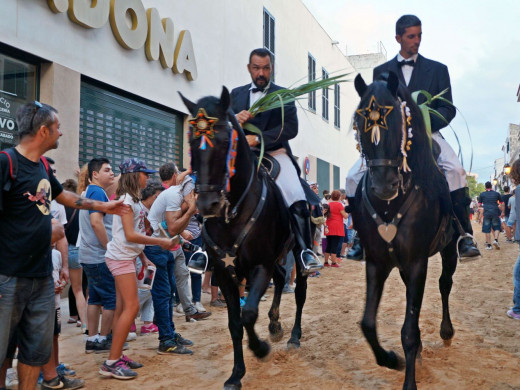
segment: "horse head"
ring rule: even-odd
[[[205,218],[219,216],[228,201],[226,195],[229,190],[229,181],[234,173],[234,165],[236,154],[236,144],[238,137],[238,132],[229,125],[230,120],[236,129],[241,129],[230,109],[230,93],[224,86],[220,98],[212,97],[205,97],[194,103],[187,99],[179,92],[182,99],[192,116],[189,120],[190,127],[189,140],[191,155],[191,167],[196,176],[195,190],[198,194],[197,205],[199,211]]]
[[[399,185],[402,180],[401,170],[403,166],[403,148],[402,144],[403,136],[402,127],[403,121],[401,104],[397,95],[399,80],[394,73],[390,72],[385,80],[380,79],[367,86],[360,74],[355,79],[355,88],[361,98],[354,120],[362,155],[366,158],[370,174],[372,192],[380,199],[389,201],[398,196]]]

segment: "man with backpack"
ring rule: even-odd
[[[62,188],[43,156],[47,151],[58,148],[58,138],[62,135],[57,109],[35,101],[21,106],[17,114],[17,120],[20,142],[17,146],[0,153],[0,247],[0,363],[4,363],[10,341],[16,333],[18,349],[18,370],[21,389],[34,388],[42,365],[48,362],[51,352],[54,323],[54,284],[52,276],[51,239],[52,234],[50,204],[53,199],[66,206],[83,209],[95,209],[108,213],[124,214],[129,208],[118,201],[105,203],[83,198]],[[61,274],[60,281],[67,281],[67,274]]]

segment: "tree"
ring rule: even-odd
[[[483,183],[477,183],[475,177],[471,176],[466,176],[467,181],[470,195],[471,198],[474,198],[481,194],[480,193],[485,191],[485,187]]]

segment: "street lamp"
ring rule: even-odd
[[[492,181],[494,186],[496,187],[498,182],[497,178],[494,178]]]
[[[504,166],[504,173],[507,175],[509,175],[511,171],[511,167],[510,164],[506,163]]]

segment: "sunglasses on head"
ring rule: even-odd
[[[30,123],[30,128],[32,131],[33,127],[33,124],[34,118],[38,110],[44,106],[39,102],[35,100],[34,103],[35,106],[34,109]]]

